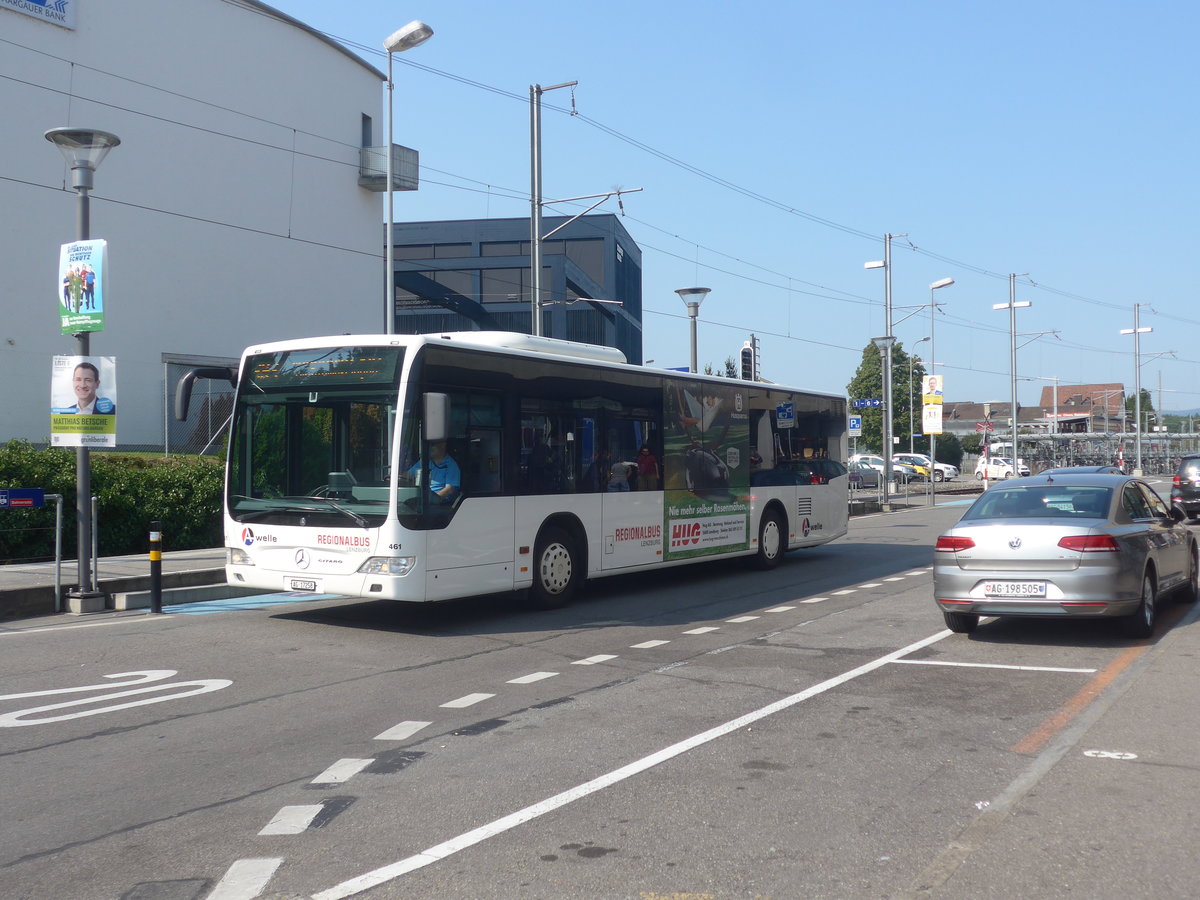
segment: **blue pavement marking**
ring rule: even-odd
[[[938,506],[966,506],[975,502],[975,498],[970,499],[939,503]]]
[[[245,597],[163,606],[163,612],[169,614],[199,615],[231,611],[248,610],[319,600],[339,599],[341,595],[298,592],[281,592],[283,593],[264,594]]]

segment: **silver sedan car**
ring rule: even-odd
[[[934,563],[934,596],[950,630],[961,633],[973,632],[981,616],[1121,617],[1127,635],[1148,638],[1154,631],[1157,598],[1175,589],[1187,603],[1197,599],[1197,541],[1180,514],[1169,508],[1144,481],[1118,474],[1052,474],[1001,483],[982,494],[953,528],[937,539]]]

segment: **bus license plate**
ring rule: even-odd
[[[996,582],[985,582],[983,586],[984,594],[990,598],[1046,598],[1046,583],[1038,581],[998,581]]]
[[[289,589],[292,591],[315,592],[317,589],[317,582],[312,580],[289,579]]]

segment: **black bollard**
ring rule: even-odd
[[[162,587],[161,522],[156,520],[150,523],[149,548],[151,587],[151,612],[159,615],[162,611]]]

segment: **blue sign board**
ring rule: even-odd
[[[851,408],[877,408],[882,407],[882,398],[870,398],[868,399],[856,399],[851,401]]]
[[[11,488],[9,489],[0,489],[0,509],[40,508],[44,506],[44,489],[19,489]]]

